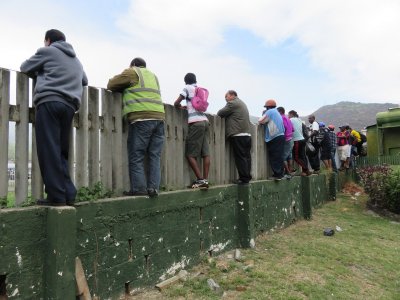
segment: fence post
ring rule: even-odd
[[[99,163],[100,160],[99,155],[99,106],[99,90],[93,87],[88,87],[88,119],[90,123],[89,128],[89,146],[88,164],[89,182],[89,186],[92,187],[100,180]]]
[[[89,142],[88,109],[88,101],[87,88],[84,88],[81,104],[78,114],[78,125],[76,129],[76,139],[75,172],[75,183],[78,189],[80,187],[88,186],[88,146]]]
[[[9,89],[10,83],[10,73],[8,70],[0,69],[0,209],[3,205],[7,205],[8,183],[8,147],[9,139],[8,141],[9,129],[9,107],[10,93]]]
[[[75,263],[76,223],[76,208],[66,206],[64,207],[51,207],[47,208],[47,237],[46,258],[43,272],[44,276],[44,299],[75,299]]]
[[[28,134],[29,130],[29,79],[25,74],[17,73],[16,102],[18,109],[18,120],[16,123],[15,131],[16,135],[15,152],[15,201],[16,206],[19,206],[26,201],[28,194],[28,169],[29,139]]]
[[[238,185],[237,188],[238,198],[237,196],[238,220],[238,225],[239,243],[242,248],[254,247],[254,237],[255,239],[254,230],[253,202],[253,199],[251,193],[251,184],[246,185]]]

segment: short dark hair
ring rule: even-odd
[[[233,90],[229,90],[228,89],[227,94],[232,95],[236,97],[237,97],[237,92]]]
[[[133,59],[130,64],[130,67],[136,66],[137,67],[144,67],[144,68],[146,67],[146,63],[144,59],[139,57],[137,57]]]
[[[285,109],[283,107],[279,107],[276,109],[280,112],[278,113],[285,114]]]
[[[293,110],[292,110],[287,113],[291,115],[292,115],[297,118],[299,117],[297,112]]]
[[[66,38],[64,33],[56,29],[49,29],[45,34],[45,39],[46,41],[49,40],[51,45],[53,42],[62,41],[66,41]]]
[[[185,85],[186,84],[193,84],[197,83],[196,76],[194,73],[187,73],[184,78]]]

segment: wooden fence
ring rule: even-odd
[[[71,132],[69,165],[72,178],[78,188],[86,186],[93,187],[97,182],[101,182],[105,188],[112,190],[116,196],[121,195],[123,190],[129,190],[129,183],[126,140],[127,140],[127,126],[122,117],[122,103],[121,94],[115,93],[102,89],[88,87],[84,89],[80,111],[75,116]],[[16,205],[21,205],[27,198],[30,193],[34,200],[43,197],[43,185],[37,160],[35,138],[34,109],[29,105],[29,101],[32,97],[32,81],[24,74],[17,72],[13,77],[11,71],[0,68],[0,199],[7,197],[8,187],[8,178],[7,171],[9,140],[9,122],[15,122],[15,191]],[[165,104],[166,116],[165,132],[166,136],[162,157],[162,181],[161,185],[163,190],[183,189],[190,184],[194,177],[186,161],[184,153],[187,128],[187,111],[175,108],[171,105]],[[210,123],[210,154],[211,162],[209,178],[210,183],[214,185],[228,184],[236,178],[236,171],[230,147],[225,138],[225,122],[220,117],[213,115],[208,115]],[[266,148],[264,140],[264,130],[261,126],[253,125],[251,129],[252,139],[252,174],[254,179],[264,179],[269,175]],[[15,105],[10,103],[11,95],[11,86],[15,86]],[[29,139],[29,123],[32,123],[32,141],[30,146]],[[28,180],[28,166],[31,160],[31,180]],[[15,83],[10,81],[15,77]]]

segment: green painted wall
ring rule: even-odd
[[[53,298],[74,299],[74,257],[78,256],[82,262],[91,293],[102,298],[116,298],[124,294],[126,284],[131,289],[152,285],[175,274],[180,269],[197,264],[203,257],[239,247],[249,247],[253,245],[255,237],[262,232],[284,227],[301,218],[310,218],[314,208],[331,198],[330,179],[321,176],[296,177],[289,181],[258,181],[246,186],[231,185],[211,188],[206,191],[195,191],[191,190],[163,193],[156,200],[145,197],[111,199],[79,204],[76,208],[45,208],[41,207],[0,210],[0,275],[6,275],[7,293],[11,299]]]
[[[44,254],[46,250],[46,230],[47,210],[37,207],[24,208],[0,210],[0,275],[6,275],[6,285],[8,296],[12,296],[16,299],[38,299],[43,297],[43,266],[45,261]]]

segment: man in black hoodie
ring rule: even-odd
[[[45,204],[57,206],[68,205],[73,205],[76,194],[76,189],[69,175],[68,162],[69,139],[72,120],[75,112],[79,109],[84,85],[88,85],[88,80],[81,64],[77,57],[73,48],[66,40],[65,36],[60,30],[52,29],[46,32],[44,41],[45,47],[39,48],[34,56],[23,62],[20,68],[22,72],[37,80],[34,91],[33,102],[36,108],[35,121],[37,151],[39,164],[47,195],[47,200],[39,200],[37,204]]]

